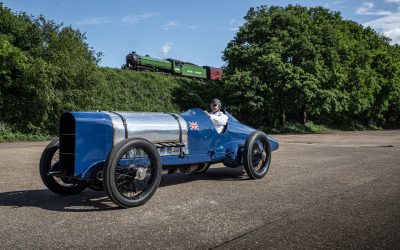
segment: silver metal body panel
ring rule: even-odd
[[[177,117],[177,120],[173,115],[165,113],[141,112],[104,112],[109,115],[112,121],[114,130],[114,145],[125,139],[125,127],[122,120],[125,119],[128,133],[128,138],[136,137],[145,139],[157,145],[157,148],[161,156],[166,155],[179,155],[179,147],[173,146],[175,144],[180,143],[180,128],[182,131],[182,143],[185,146],[181,148],[185,154],[189,154],[188,147],[188,130],[186,122],[180,115],[174,114]]]

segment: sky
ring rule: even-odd
[[[129,52],[134,50],[140,55],[148,55],[158,58],[173,58],[197,64],[219,67],[223,65],[222,54],[227,45],[234,37],[238,29],[243,23],[243,19],[250,7],[255,7],[263,5],[274,5],[285,6],[289,4],[297,4],[305,6],[323,6],[332,10],[341,12],[344,19],[350,19],[358,22],[366,26],[370,26],[380,33],[391,38],[393,43],[400,43],[400,0],[343,0],[325,1],[319,0],[275,1],[247,0],[240,1],[220,0],[185,1],[159,0],[116,0],[112,1],[100,0],[0,0],[4,6],[9,8],[14,12],[25,12],[34,16],[44,15],[48,19],[78,29],[86,34],[88,44],[96,51],[104,53],[100,66],[119,67],[125,63],[125,57]]]

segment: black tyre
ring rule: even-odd
[[[67,179],[62,177],[58,177],[48,174],[52,171],[58,170],[59,162],[59,140],[58,138],[50,142],[43,152],[41,156],[39,167],[41,177],[43,182],[49,190],[55,193],[62,195],[70,195],[77,194],[83,191],[87,187],[82,183],[72,182],[67,180]]]
[[[162,169],[160,157],[158,152],[154,145],[145,140],[136,138],[129,138],[117,144],[113,149],[109,156],[104,168],[103,186],[110,199],[119,206],[125,208],[137,206],[141,205],[148,201],[154,194],[160,183],[162,174]]]
[[[253,131],[248,137],[245,143],[243,154],[243,158],[244,168],[248,176],[252,179],[259,179],[265,176],[269,168],[271,160],[271,150],[268,138],[266,134],[260,131]]]
[[[198,169],[192,172],[197,173],[203,173],[205,172],[210,168],[211,164],[212,163],[202,163],[198,165]]]

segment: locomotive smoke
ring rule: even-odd
[[[167,42],[168,43],[165,43],[163,47],[161,49],[162,52],[163,54],[165,58],[171,49],[172,48],[172,44]]]

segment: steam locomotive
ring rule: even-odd
[[[202,79],[215,80],[221,79],[222,75],[222,71],[220,68],[216,68],[208,66],[200,66],[190,63],[181,61],[174,59],[169,58],[164,60],[153,58],[148,55],[142,56],[138,55],[134,50],[126,56],[126,64],[122,67],[128,69],[149,71],[162,72],[170,74]]]

